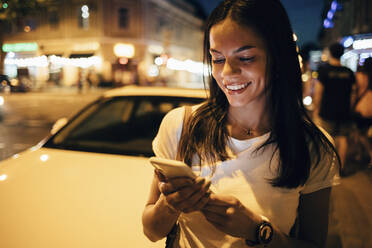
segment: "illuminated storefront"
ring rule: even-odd
[[[2,46],[3,51],[7,53],[4,62],[4,71],[10,78],[19,77],[26,77],[33,82],[33,87],[39,88],[44,86],[45,83],[62,84],[68,86],[76,84],[79,76],[79,70],[93,70],[99,74],[102,70],[102,57],[98,55],[99,53],[99,43],[76,43],[76,45],[72,45],[72,49],[67,49],[68,53],[60,51],[60,47],[65,48],[69,46],[66,44],[58,44],[59,49],[55,50],[53,49],[53,45],[49,47],[47,45],[35,43],[6,43]],[[28,71],[24,75],[20,75],[22,71]],[[41,52],[41,47],[48,52]]]
[[[355,71],[356,71],[358,65],[362,65],[365,59],[369,57],[372,57],[372,34],[362,34],[358,35],[344,37],[342,40],[342,43],[346,49],[344,54],[341,59],[342,63],[350,68]]]
[[[154,51],[154,46],[149,46],[143,60],[138,64],[138,60],[135,56],[136,47],[132,44],[124,43],[117,43],[112,45],[113,54],[105,58],[98,42],[85,43],[87,44],[77,43],[71,49],[67,49],[68,53],[60,51],[44,45],[38,45],[38,43],[7,43],[3,45],[3,49],[7,54],[4,62],[5,66],[4,71],[10,78],[19,77],[20,69],[27,69],[29,79],[34,82],[33,87],[39,88],[45,86],[45,83],[68,86],[76,85],[82,76],[86,80],[87,74],[93,72],[101,76],[101,83],[106,81],[117,85],[121,85],[137,83],[142,69],[142,81],[148,84],[156,84],[166,80],[168,84],[179,81],[182,85],[182,80],[186,78],[191,83],[188,87],[196,86],[191,82],[199,83],[198,87],[202,87],[201,83],[205,69],[202,62],[194,61],[189,59],[183,60],[177,59],[164,54],[159,50]],[[61,44],[55,47],[67,47],[72,45],[67,44]],[[40,47],[42,46],[48,53],[42,53]],[[117,61],[113,63],[109,61]],[[117,58],[112,58],[113,55]]]
[[[192,4],[185,0],[181,0],[183,8],[171,1],[122,1],[108,0],[104,2],[96,0],[83,4],[76,1],[67,0],[63,3],[55,2],[55,6],[60,10],[52,13],[56,18],[48,19],[46,15],[41,18],[35,17],[35,23],[39,23],[34,29],[25,31],[22,27],[18,27],[6,37],[2,48],[6,55],[4,63],[4,72],[11,77],[19,77],[21,74],[31,80],[36,88],[41,88],[47,85],[54,85],[73,86],[82,82],[87,83],[101,84],[117,86],[136,83],[140,84],[153,85],[161,83],[172,84],[198,83],[202,86],[203,73],[202,54],[203,34],[202,30],[203,20],[197,13],[198,6]]]

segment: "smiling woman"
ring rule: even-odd
[[[204,60],[212,69],[209,78],[209,98],[203,104],[193,106],[189,119],[184,108],[174,109],[165,116],[152,146],[156,157],[182,160],[199,174],[194,180],[184,177],[168,178],[156,171],[151,186],[150,196],[143,214],[144,233],[153,241],[163,238],[171,232],[172,241],[168,239],[169,247],[243,247],[268,244],[272,247],[323,247],[327,234],[328,210],[331,186],[336,183],[337,173],[336,153],[328,134],[320,130],[307,115],[302,102],[301,72],[292,29],[286,13],[279,0],[224,0],[214,9],[207,20],[204,43]]]

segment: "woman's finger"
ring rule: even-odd
[[[181,211],[188,210],[193,208],[195,204],[199,202],[201,198],[205,195],[208,190],[210,186],[210,181],[207,181],[203,178],[197,178],[194,184],[186,186],[179,190],[170,194],[166,195],[166,198],[169,204],[170,204],[177,209]]]
[[[209,189],[211,182],[209,181],[206,182],[205,181],[199,190],[198,188],[193,192],[192,196],[191,194],[187,200],[189,204],[189,205],[193,206],[199,202],[207,193]],[[211,193],[208,193],[208,199],[210,194]]]
[[[205,180],[206,179],[199,179],[201,180],[196,180],[194,184],[185,186],[179,190],[168,195],[167,196],[167,201],[173,205],[177,208],[181,210],[187,208],[195,202],[196,201],[195,199],[193,203],[190,199],[193,195],[203,194],[202,193],[202,188],[204,184]],[[200,195],[199,199],[200,197],[203,195]]]
[[[191,179],[187,177],[178,177],[180,178],[176,178],[168,179],[168,182],[160,182],[159,185],[159,191],[165,195],[167,195],[177,191],[183,188],[184,187],[192,185],[193,183],[192,179]]]
[[[208,202],[212,205],[222,206],[226,206],[237,205],[239,203],[237,199],[233,197],[224,195],[211,194],[210,198],[210,202]]]
[[[188,213],[195,211],[199,211],[204,208],[204,206],[208,203],[209,199],[209,197],[210,193],[208,191],[203,197],[199,199],[199,201],[192,205],[194,206],[190,207],[192,208],[184,209],[183,212]]]
[[[154,172],[155,173],[157,177],[160,182],[165,182],[168,180],[166,178],[159,170],[155,169]]]

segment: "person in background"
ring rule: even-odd
[[[372,152],[370,143],[368,137],[368,131],[372,124],[372,57],[365,59],[363,66],[359,66],[356,74],[357,84],[357,94],[354,104],[353,102],[354,119],[358,132],[357,134],[360,141],[368,152],[370,159],[369,168],[372,164]]]
[[[340,157],[341,163],[340,173],[342,174],[347,152],[347,137],[351,129],[352,124],[351,111],[351,101],[355,77],[353,71],[346,67],[341,65],[340,59],[344,52],[344,47],[338,43],[333,43],[329,48],[330,57],[328,63],[322,66],[318,70],[318,82],[315,86],[314,99],[315,107],[313,115],[314,121],[326,130],[335,140],[336,148]]]
[[[332,186],[336,183],[338,165],[331,137],[317,127],[308,116],[302,102],[302,90],[301,71],[292,29],[286,12],[279,0],[224,0],[215,8],[207,20],[204,43],[204,59],[211,68],[209,78],[209,96],[204,103],[192,107],[192,114],[183,127],[185,107],[176,108],[166,115],[153,142],[154,153],[160,158],[177,159],[177,155],[197,173],[198,177],[194,180],[184,177],[166,178],[159,171],[155,171],[148,200],[143,213],[142,221],[145,235],[152,241],[163,239],[173,230],[173,244],[168,241],[168,247],[206,247],[210,248],[233,247],[324,247],[328,228],[329,199]]]

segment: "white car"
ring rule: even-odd
[[[143,234],[141,217],[147,198],[153,175],[153,168],[147,160],[152,154],[151,144],[163,116],[173,108],[184,105],[197,104],[206,98],[205,90],[163,88],[157,87],[126,87],[105,92],[101,98],[86,107],[70,120],[60,120],[52,130],[53,134],[32,148],[0,163],[0,248],[119,248],[165,247],[164,239],[153,244]]]

